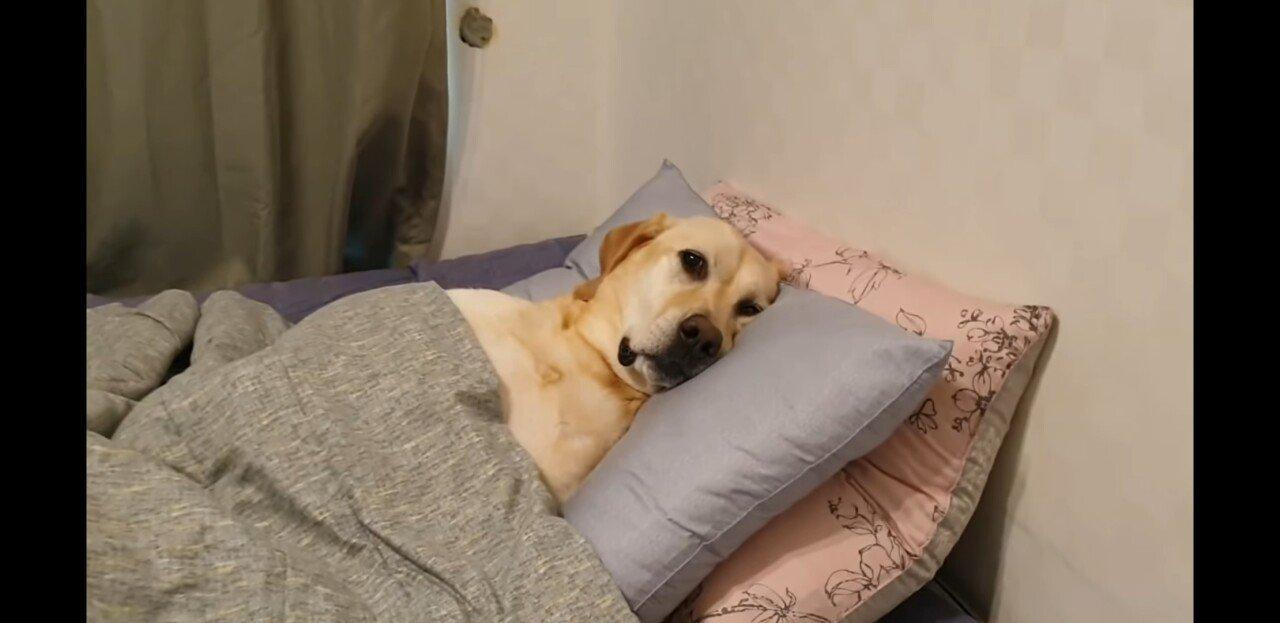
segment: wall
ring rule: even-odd
[[[642,2],[558,2],[493,10],[499,33],[491,47],[460,62],[474,83],[454,93],[469,115],[452,175],[454,212],[444,251],[476,250],[590,228],[670,156],[699,189],[721,178],[864,247],[886,253],[901,267],[985,297],[1051,305],[1062,319],[1037,388],[1018,416],[976,517],[941,576],[993,621],[1189,621],[1191,617],[1192,4],[1188,1],[1004,0],[960,3],[898,0],[794,3],[752,0],[723,3],[649,0]],[[494,218],[492,229],[467,230]]]
[[[602,138],[604,66],[599,51],[606,40],[610,4],[591,0],[547,0],[520,2],[446,0],[450,25],[450,121],[442,222],[445,229],[432,253],[443,258],[588,231],[603,200],[604,187],[596,166],[606,143]],[[487,48],[476,50],[461,42],[456,31],[460,16],[468,6],[476,6],[495,20],[494,36]]]

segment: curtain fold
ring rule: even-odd
[[[405,263],[425,250],[434,232],[442,185],[447,119],[445,13],[443,0],[289,1],[243,0],[87,0],[87,74],[87,265],[89,293],[108,295],[142,294],[173,287],[200,290]]]

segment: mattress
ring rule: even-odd
[[[438,262],[419,262],[405,268],[393,268],[271,283],[245,285],[237,289],[241,294],[270,306],[291,322],[295,323],[327,304],[350,295],[378,288],[416,282],[435,281],[445,289],[458,287],[503,289],[511,294],[532,300],[545,300],[569,289],[578,279],[564,268],[564,258],[586,236],[573,236],[546,240]],[[939,583],[932,581],[882,619],[882,623],[977,623]],[[115,301],[91,294],[86,297],[87,308]],[[129,306],[145,301],[150,295],[118,300]],[[210,293],[196,295],[201,303]]]

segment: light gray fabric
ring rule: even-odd
[[[528,300],[536,302],[555,298],[564,294],[571,292],[574,287],[585,280],[575,269],[566,267],[555,267],[535,274],[502,289],[502,292]]]
[[[228,511],[196,482],[133,449],[87,431],[86,458],[87,620],[92,621],[376,621],[371,608],[326,572],[323,564],[300,553],[282,551]]]
[[[845,302],[785,285],[778,301],[740,335],[734,349],[704,373],[670,391],[653,396],[638,413],[634,424],[566,504],[565,517],[588,539],[642,621],[659,622],[720,562],[767,522],[806,495],[845,465],[881,444],[922,402],[944,367],[952,344],[915,336]]]
[[[161,384],[175,357],[188,346],[199,313],[194,297],[185,291],[169,290],[152,298],[136,308],[129,308],[117,303],[86,310],[86,428],[109,437],[137,400]]]
[[[688,217],[697,216],[716,217],[714,210],[690,187],[680,170],[669,161],[664,160],[656,175],[643,185],[616,211],[581,243],[571,251],[566,259],[566,266],[576,269],[586,278],[594,278],[600,274],[599,250],[607,233],[616,227],[625,224],[645,220],[663,211],[673,217]]]
[[[232,291],[218,291],[209,296],[201,306],[201,317],[196,327],[193,340],[190,370],[196,371],[213,369],[249,355],[274,343],[291,325],[269,306]]]
[[[86,424],[88,429],[109,438],[139,399],[158,386],[173,367],[175,359],[187,346],[191,346],[190,365],[184,374],[215,368],[253,353],[269,345],[290,325],[268,306],[231,291],[214,292],[197,311],[193,295],[184,291],[170,290],[147,300],[135,310],[116,304],[87,310],[87,373]]]
[[[93,620],[478,621],[635,621],[624,600],[585,541],[554,510],[554,504],[530,458],[511,437],[501,417],[498,379],[465,321],[436,283],[421,283],[369,291],[334,302],[283,333],[271,345],[225,365],[184,372],[141,400],[110,442],[90,433],[86,441],[88,491],[88,619]],[[241,308],[246,318],[264,310]]]
[[[86,389],[86,429],[104,436],[111,436],[120,423],[136,404],[133,400],[105,391],[94,389]]]

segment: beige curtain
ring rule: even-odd
[[[434,230],[442,184],[447,116],[444,0],[87,0],[87,263],[89,292],[106,295],[142,294],[172,287],[201,290],[385,265],[389,257],[402,264],[426,249]]]

